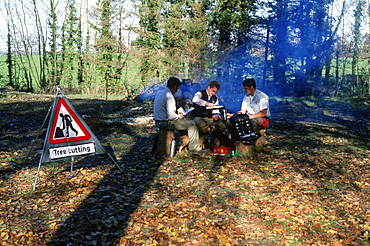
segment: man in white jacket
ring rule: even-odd
[[[265,93],[257,89],[255,80],[251,78],[252,79],[247,79],[243,81],[242,85],[246,94],[243,99],[241,109],[237,114],[247,114],[251,120],[252,125],[255,132],[259,132],[262,128],[263,129],[267,127],[270,121],[270,117],[269,98]],[[227,114],[228,118],[232,116],[232,114]]]
[[[254,79],[246,79],[243,83],[244,90],[246,94],[243,99],[241,109],[238,113],[248,114],[253,126],[254,131],[258,131],[267,127],[269,123],[270,119],[269,97],[265,93],[261,91],[256,88],[256,83]]]

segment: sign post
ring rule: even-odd
[[[52,105],[49,123],[40,160],[37,171],[33,188],[35,191],[40,169],[42,164],[52,161],[71,157],[71,173],[73,169],[73,162],[75,157],[79,156],[95,154],[107,154],[110,158],[123,173],[122,170],[109,153],[108,154],[95,135],[70,103],[61,90],[58,86],[56,96]]]

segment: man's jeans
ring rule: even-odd
[[[164,129],[173,130],[185,130],[188,132],[189,142],[188,146],[190,151],[200,151],[202,148],[200,146],[198,129],[195,122],[193,120],[181,119],[176,119],[178,120],[160,121],[155,121],[155,125],[160,128]]]
[[[214,121],[214,119],[213,118],[203,117],[195,117],[194,120],[196,123],[198,127],[198,130],[201,131],[203,130],[203,128],[213,123],[218,126],[218,128],[222,133],[226,128],[226,126],[220,118],[218,121]]]

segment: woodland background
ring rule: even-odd
[[[1,0],[0,5],[6,26],[7,54],[0,57],[0,86],[12,86],[15,90],[42,93],[53,92],[55,85],[61,85],[67,93],[119,95],[124,98],[133,98],[146,87],[165,80],[170,76],[189,78],[197,82],[212,79],[227,84],[240,83],[245,77],[254,77],[258,82],[258,86],[270,94],[276,96],[289,95],[364,96],[370,92],[370,66],[368,25],[369,3],[363,0],[266,0],[219,0],[215,1],[203,0],[193,1],[179,0],[167,1],[163,0],[123,1],[107,0],[19,1]]]

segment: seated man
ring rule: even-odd
[[[191,112],[191,116],[197,124],[199,132],[201,139],[201,145],[203,145],[204,137],[207,132],[211,130],[210,125],[214,125],[216,130],[221,134],[226,128],[226,126],[222,120],[218,109],[214,109],[215,106],[220,105],[216,94],[220,88],[220,84],[216,81],[211,81],[208,86],[207,89],[196,92],[193,98],[193,106],[195,109]]]
[[[201,149],[199,142],[199,136],[198,129],[195,122],[191,120],[184,119],[184,115],[180,113],[176,113],[176,103],[173,94],[175,94],[178,90],[181,85],[181,82],[178,78],[172,77],[168,80],[166,88],[158,92],[154,100],[154,115],[155,125],[160,128],[172,130],[187,130],[189,138],[189,142],[188,146],[190,151],[200,151]]]
[[[247,79],[242,83],[244,90],[247,95],[245,95],[242,102],[241,109],[237,114],[248,114],[250,120],[252,124],[254,132],[259,133],[261,129],[263,129],[267,127],[269,123],[270,119],[269,98],[266,94],[256,88],[256,83],[254,79]],[[227,114],[228,118],[232,116],[232,114]]]

